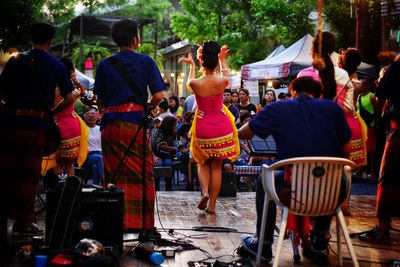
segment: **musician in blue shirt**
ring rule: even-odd
[[[275,102],[264,107],[251,121],[239,129],[239,138],[250,139],[255,135],[265,139],[268,135],[273,135],[278,151],[277,160],[295,157],[310,156],[322,156],[345,157],[348,152],[349,142],[351,133],[346,121],[343,111],[335,102],[319,98],[322,90],[321,84],[309,77],[302,77],[291,81],[289,88],[292,96],[290,100]],[[312,242],[311,251],[315,252],[314,259],[326,260],[329,239],[327,237],[332,216],[316,218],[313,230],[314,235]],[[263,256],[265,260],[270,260],[272,256],[271,245],[273,241],[273,233],[275,224],[276,206],[270,201],[269,208],[269,215],[264,243]],[[259,180],[256,195],[257,221],[257,237],[260,230],[265,192]],[[242,242],[244,249],[252,254],[256,254],[258,246],[258,238],[251,236],[244,236]],[[282,176],[277,182],[283,186]]]

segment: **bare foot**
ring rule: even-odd
[[[207,195],[203,195],[197,207],[199,208],[197,209],[204,210],[206,209],[209,198],[209,196]]]
[[[216,209],[212,210],[208,208],[204,211],[207,213],[213,215],[215,214],[215,210]]]

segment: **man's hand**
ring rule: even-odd
[[[254,133],[248,125],[248,123],[247,123],[241,127],[238,132],[238,135],[240,139],[248,140],[252,138],[255,134]]]

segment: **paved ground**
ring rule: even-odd
[[[254,234],[256,217],[255,208],[255,192],[237,192],[237,197],[220,197],[217,204],[217,215],[210,215],[197,209],[197,202],[200,197],[200,192],[177,191],[171,192],[159,191],[157,195],[157,205],[156,222],[157,228],[162,234],[163,238],[192,245],[199,249],[176,252],[175,257],[167,259],[161,266],[178,267],[188,266],[188,261],[198,261],[210,257],[209,262],[221,261],[228,262],[240,259],[236,252],[243,234]],[[374,215],[376,183],[354,180],[351,201],[352,216],[346,218],[349,231],[355,233],[371,229],[376,223]],[[390,244],[367,244],[360,241],[356,237],[351,240],[361,266],[393,266],[394,259],[400,259],[400,232],[392,231]],[[154,266],[147,262],[127,254],[136,242],[137,234],[124,234],[124,245],[125,251],[120,258],[121,266]],[[316,266],[303,257],[298,265],[293,261],[293,253],[290,240],[285,240],[279,266]],[[329,266],[337,265],[336,248],[337,241],[335,229],[335,221],[331,227],[332,238],[330,243],[331,249],[330,262]],[[352,266],[346,247],[343,243],[342,249],[344,257],[344,266]],[[39,225],[44,229],[44,222],[45,212],[40,212],[38,216]],[[400,219],[394,219],[392,224],[394,228],[400,229]],[[193,227],[204,227],[210,231],[195,231]],[[246,185],[241,185],[241,191],[246,191]],[[278,212],[277,226],[280,222],[280,212]],[[8,266],[23,266],[16,263]],[[276,241],[272,249],[275,251]],[[251,261],[254,267],[256,262]],[[262,266],[269,266],[267,263]]]

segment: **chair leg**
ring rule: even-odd
[[[343,214],[341,210],[339,209],[337,213],[337,217],[339,220],[340,225],[346,242],[351,258],[355,267],[359,267],[359,264],[353,248],[349,234],[347,228]]]
[[[281,220],[281,225],[280,229],[278,242],[276,251],[273,264],[273,267],[278,267],[281,249],[283,244],[284,237],[285,235],[287,222],[288,214],[288,209],[286,208],[283,209],[283,214]]]
[[[266,192],[264,199],[263,214],[261,226],[260,230],[260,234],[258,237],[258,247],[256,261],[256,266],[260,266],[261,260],[262,251],[266,229],[266,224],[268,216],[268,208],[269,198],[267,193]]]
[[[336,217],[336,223],[337,241],[337,245],[338,261],[338,265],[341,266],[343,265],[342,251],[341,240],[341,236],[340,223],[337,215]]]

